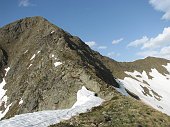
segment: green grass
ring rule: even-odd
[[[93,110],[87,113],[83,113],[78,116],[74,117],[67,121],[64,121],[58,124],[50,126],[51,127],[165,127],[170,126],[170,117],[160,112],[155,110],[139,101],[135,100],[134,99],[121,96],[116,96],[112,98],[112,100],[106,102],[101,106],[91,109]]]

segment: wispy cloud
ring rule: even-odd
[[[119,38],[121,39],[114,40],[113,39],[112,44],[117,44],[121,42],[122,40],[123,42],[123,38]]]
[[[107,49],[107,46],[101,45],[100,45],[94,41],[88,41],[86,42],[85,42],[90,48],[102,50]]]
[[[98,46],[98,49],[107,49],[107,46]]]
[[[19,0],[19,6],[22,7],[34,6],[35,5],[31,3],[30,0]]]
[[[159,11],[164,12],[164,16],[163,14],[162,19],[169,20],[170,20],[170,0],[149,0],[149,2],[154,8],[154,9]]]
[[[170,59],[170,46],[166,47],[162,47],[161,49],[153,50],[149,50],[138,52],[137,55],[145,57],[149,56],[153,56],[163,58]]]
[[[129,43],[128,46],[131,47],[129,46],[135,47],[139,47],[141,50],[136,54],[138,55],[146,57],[149,56],[161,57],[163,58],[170,59],[170,27],[166,27],[168,28],[164,28],[163,32],[154,37],[150,38],[149,38],[146,36],[145,36],[140,39],[138,39]]]
[[[96,46],[96,42],[94,41],[87,41],[89,42],[85,42],[89,47],[93,47]]]
[[[167,27],[166,29],[165,27],[162,33],[157,35],[158,36],[151,38],[147,38],[149,37],[145,36],[140,39],[138,39],[129,43],[128,46],[135,46],[133,47],[141,46],[141,49],[145,49],[149,48],[154,49],[152,48],[157,48],[170,44],[170,27]]]
[[[118,53],[113,52],[109,52],[107,55],[108,57],[113,58],[120,56],[120,54]]]
[[[138,39],[129,43],[128,46],[129,48],[131,46],[136,47],[141,45],[145,43],[149,40],[148,37],[144,36],[140,39]]]

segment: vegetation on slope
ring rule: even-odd
[[[110,101],[104,102],[105,103],[101,106],[93,108],[92,110],[87,113],[80,114],[79,116],[74,117],[67,121],[64,121],[58,124],[50,126],[51,127],[145,127],[149,126],[150,127],[165,127],[170,126],[170,117],[162,113],[155,110],[139,101],[137,101],[131,98],[125,97],[120,95],[116,95],[118,96],[113,97]]]

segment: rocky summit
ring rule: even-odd
[[[150,57],[132,62],[118,62],[107,57],[100,55],[98,52],[94,51],[79,38],[70,34],[41,17],[29,17],[16,21],[1,28],[0,29],[0,110],[0,116],[2,122],[6,119],[12,118],[16,115],[51,110],[61,110],[70,108],[76,110],[77,110],[74,105],[80,95],[84,97],[88,97],[92,98],[93,93],[95,97],[101,97],[104,101],[102,105],[91,110],[86,113],[75,116],[69,120],[60,123],[52,126],[72,127],[77,126],[105,127],[110,126],[170,126],[170,117],[169,104],[170,100],[166,97],[170,94],[168,90],[170,81],[170,71],[169,60]],[[82,87],[86,94],[80,90]],[[85,102],[91,103],[89,99]],[[0,120],[0,126],[2,125]],[[157,78],[160,82],[158,83]],[[88,91],[93,91],[92,93]]]

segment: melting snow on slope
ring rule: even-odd
[[[76,115],[80,113],[83,113],[92,108],[92,107],[99,106],[104,100],[100,98],[95,96],[94,92],[92,92],[88,90],[83,86],[82,89],[77,92],[77,102],[69,109],[59,110],[43,111],[31,113],[24,114],[20,115],[16,115],[16,116],[7,120],[4,120],[0,121],[0,126],[5,127],[47,127],[50,125],[57,123],[61,122],[59,121],[70,119],[71,117]]]
[[[23,53],[25,54],[29,51],[27,50]]]
[[[125,88],[122,82],[117,79],[115,79],[118,84],[119,84],[119,88],[114,87],[116,88],[115,89],[123,95],[125,96],[129,96],[129,95],[125,89]]]
[[[34,54],[31,58],[30,60],[33,60],[34,59],[36,55]]]
[[[33,60],[37,54],[38,54],[42,51],[39,51],[31,57],[30,60]]]
[[[4,102],[4,105],[5,111],[0,111],[0,119],[3,118],[8,111],[10,106],[11,106],[11,104],[7,106],[7,96],[5,94],[6,92],[7,91],[2,88],[5,86],[6,82],[4,77],[2,82],[0,84],[0,105],[1,107]],[[6,76],[8,72],[10,69],[10,67],[9,67],[5,69],[6,73],[5,71],[5,76]]]
[[[13,103],[10,104],[6,107],[5,111],[1,112],[3,111],[0,111],[0,119],[4,117],[9,110],[9,109],[12,104]],[[2,125],[2,127],[3,127],[3,126]]]
[[[21,98],[19,102],[19,105],[23,104],[23,99]]]
[[[170,115],[170,78],[169,80],[170,74],[163,75],[160,73],[155,69],[151,69],[151,72],[148,74],[153,77],[152,79],[148,78],[148,76],[146,72],[144,71],[141,73],[136,71],[132,72],[124,72],[127,74],[132,77],[125,77],[124,80],[120,80],[124,85],[125,88],[139,96],[140,99],[146,103],[150,105],[156,109],[165,113],[168,115]],[[170,72],[170,64],[167,64],[167,66],[163,66]]]
[[[28,69],[33,65],[31,64],[26,68]]]
[[[56,67],[62,64],[61,62],[55,62],[54,65]]]

